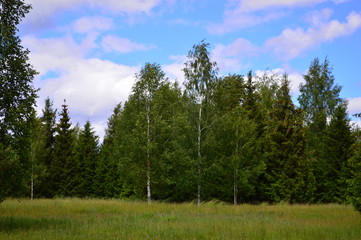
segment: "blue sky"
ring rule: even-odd
[[[217,61],[221,74],[236,73],[245,74],[251,69],[256,75],[287,72],[290,77],[294,99],[298,94],[298,87],[312,60],[317,56],[322,60],[327,57],[333,66],[336,83],[343,86],[341,97],[349,99],[349,114],[361,112],[361,43],[361,0],[171,0],[29,0],[25,0],[34,7],[21,24],[20,29],[22,44],[30,50],[30,61],[39,74],[34,81],[34,85],[39,88],[38,111],[42,110],[46,96],[54,100],[54,106],[60,110],[63,99],[67,100],[73,124],[79,122],[82,126],[86,120],[90,120],[99,135],[103,135],[107,120],[116,104],[127,99],[135,80],[134,76],[146,62],[155,62],[160,64],[170,80],[184,81],[182,69],[188,51],[203,39],[210,43],[213,60]]]

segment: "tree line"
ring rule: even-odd
[[[353,203],[357,210],[361,210],[361,148],[360,129],[352,125],[347,110],[347,101],[340,97],[341,86],[336,85],[329,59],[314,59],[304,77],[305,83],[300,85],[299,107],[292,101],[288,74],[255,76],[251,71],[246,75],[234,74],[219,76],[217,64],[211,60],[210,45],[203,40],[190,50],[183,70],[185,78],[184,86],[170,81],[157,63],[146,63],[135,76],[135,83],[126,102],[118,104],[109,118],[104,140],[101,145],[89,121],[82,127],[72,125],[65,99],[59,114],[50,98],[45,99],[45,106],[40,117],[36,116],[34,108],[37,91],[32,85],[32,80],[37,73],[28,62],[28,50],[23,48],[16,27],[31,7],[19,0],[8,0],[1,3],[0,94],[0,198],[30,196],[34,198],[73,197],[88,198],[122,198],[169,201],[174,202],[219,200],[235,204],[268,202],[311,203]]]

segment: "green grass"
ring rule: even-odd
[[[15,239],[82,239],[86,240],[99,239],[234,239],[315,239],[319,240],[326,239],[348,240],[361,239],[361,214],[357,213],[351,206],[343,205],[257,205],[243,205],[237,206],[206,203],[199,207],[193,204],[177,204],[155,203],[149,204],[142,202],[135,202],[115,200],[90,200],[68,199],[42,200],[7,200],[0,204],[0,239],[10,240]]]

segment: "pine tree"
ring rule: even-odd
[[[76,162],[79,162],[80,166],[80,184],[78,192],[73,194],[82,197],[96,197],[96,188],[95,184],[96,168],[98,160],[99,149],[98,146],[98,138],[95,133],[92,129],[90,121],[87,121],[84,126],[83,130],[80,131],[79,138],[77,143],[76,156]]]
[[[23,195],[27,189],[25,182],[30,179],[29,175],[30,171],[30,127],[31,118],[34,108],[37,90],[32,85],[32,80],[37,73],[28,62],[28,57],[29,51],[21,46],[21,41],[17,33],[18,31],[17,26],[29,11],[31,6],[20,0],[4,0],[0,2],[0,92],[0,130],[1,156],[9,156],[0,159],[0,164],[7,168],[14,168],[8,165],[15,162],[12,161],[19,161],[17,177],[12,178],[12,182],[4,192],[0,191],[0,198],[5,195],[13,196],[18,195]],[[3,175],[10,177],[6,174],[0,174],[0,182],[7,182],[9,179],[3,179]]]

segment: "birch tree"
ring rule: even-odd
[[[196,106],[196,119],[197,145],[197,179],[197,203],[199,206],[201,202],[202,160],[202,143],[206,129],[210,123],[210,119],[208,115],[209,106],[211,105],[211,97],[217,80],[217,76],[218,69],[215,62],[212,62],[209,50],[210,45],[203,40],[198,45],[194,45],[192,50],[188,54],[188,60],[185,64],[185,68],[183,70],[185,74],[186,83],[185,81],[186,90],[189,96],[193,101]]]
[[[136,81],[131,98],[133,98],[138,108],[141,109],[141,113],[144,113],[140,117],[139,121],[144,121],[145,131],[145,147],[144,145],[145,152],[146,186],[147,195],[147,199],[148,203],[151,203],[152,196],[151,185],[151,179],[152,161],[154,158],[154,154],[152,150],[153,148],[155,135],[154,129],[156,112],[155,114],[153,110],[154,104],[154,98],[156,93],[165,82],[165,74],[161,69],[160,65],[153,63],[153,64],[147,62],[141,70],[139,74],[136,74]]]

